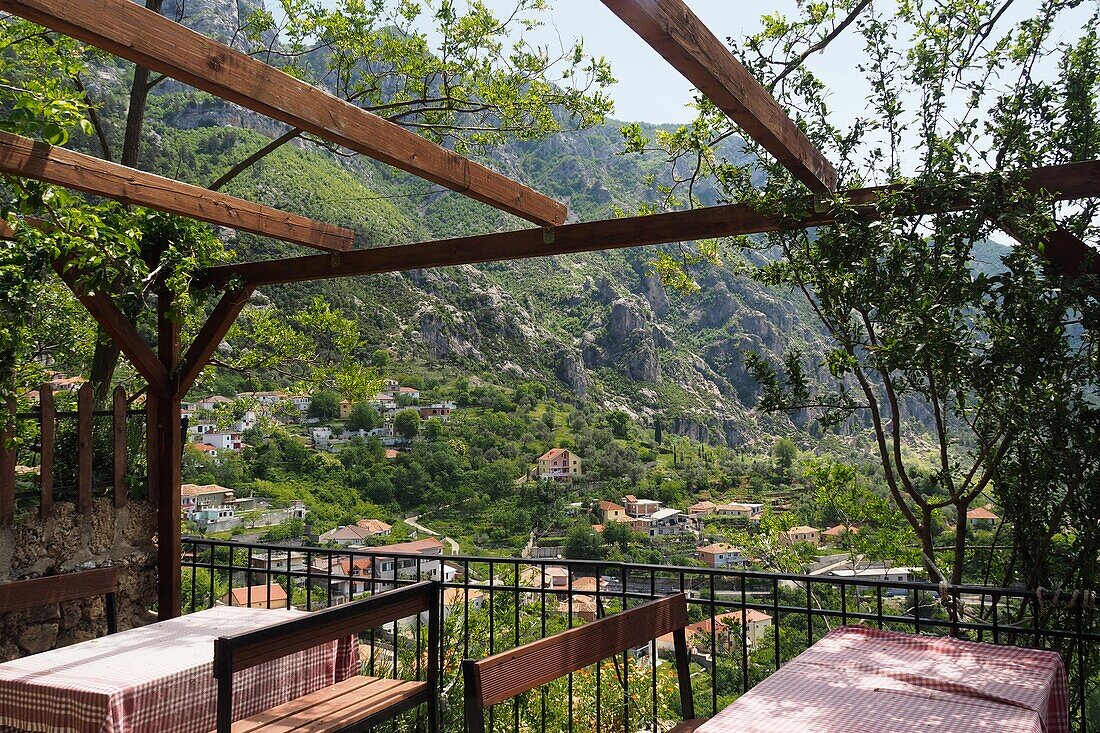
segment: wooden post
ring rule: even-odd
[[[56,425],[54,400],[52,386],[44,383],[39,390],[40,418],[40,503],[39,510],[40,518],[44,520],[51,516],[53,504],[53,472]]]
[[[177,617],[180,612],[180,564],[181,560],[180,521],[180,484],[182,452],[181,419],[181,402],[170,387],[165,393],[150,391],[148,403],[155,406],[146,419],[156,419],[149,432],[151,457],[155,454],[155,468],[150,466],[150,489],[156,488],[158,521],[158,617],[162,620]],[[173,296],[164,290],[158,297],[158,350],[160,359],[170,375],[175,370],[180,352],[179,324],[168,318]]]
[[[7,425],[0,423],[0,525],[10,525],[14,519],[16,450],[13,443],[15,436],[14,430],[8,429]],[[12,397],[6,401],[6,413],[1,419],[5,421],[11,420],[13,429],[17,405]]]
[[[125,389],[120,385],[115,388],[113,396],[113,478],[114,504],[115,508],[120,508],[127,503],[127,488],[125,482],[127,467],[127,406]]]
[[[77,417],[78,431],[77,447],[78,451],[78,479],[77,510],[83,514],[91,514],[92,508],[93,412],[94,408],[92,387],[91,383],[87,382],[80,387],[78,394],[78,413]]]

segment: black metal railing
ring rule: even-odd
[[[463,730],[460,661],[502,651],[637,603],[684,590],[689,596],[694,697],[697,716],[720,710],[838,625],[860,623],[880,628],[1058,651],[1067,668],[1073,729],[1082,733],[1100,727],[1100,614],[1095,595],[905,581],[799,575],[746,570],[675,567],[596,561],[401,554],[365,550],[272,546],[187,537],[183,541],[183,611],[187,613],[229,600],[236,588],[239,603],[296,607],[311,611],[426,578],[441,580],[444,588],[442,651],[444,729]],[[661,659],[667,642],[656,642],[556,683],[494,711],[493,730],[571,733],[657,729],[678,718],[673,669]],[[416,651],[402,651],[401,639],[409,636],[408,650],[422,649],[420,625],[363,638],[366,673],[400,676],[420,662]]]

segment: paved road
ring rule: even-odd
[[[405,522],[418,531],[433,536],[441,537],[442,541],[449,545],[452,555],[456,555],[460,554],[460,545],[453,539],[448,537],[442,536],[437,532],[426,527],[418,523],[419,515],[413,515],[405,518]]]

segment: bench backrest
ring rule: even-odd
[[[682,708],[685,719],[694,718],[685,630],[688,622],[686,594],[678,594],[649,602],[633,608],[476,661],[467,659],[463,662],[466,714],[471,733],[484,733],[484,709],[618,654],[640,646],[666,634],[673,634],[675,654]]]
[[[439,615],[441,599],[438,581],[424,581],[418,583],[251,631],[216,639],[214,651],[214,675],[218,680],[217,729],[218,733],[229,733],[232,717],[232,677],[234,673],[279,658],[425,612],[428,612],[428,659],[425,671],[430,699],[435,700],[439,665]]]
[[[118,585],[117,568],[107,567],[0,584],[0,613],[98,596],[105,596],[107,620],[107,633],[111,634],[117,632],[117,595]]]

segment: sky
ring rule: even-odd
[[[689,122],[695,116],[688,107],[693,95],[692,86],[645,42],[632,31],[599,0],[555,0],[551,23],[532,34],[531,43],[559,45],[558,36],[566,45],[574,38],[583,37],[587,53],[607,58],[618,83],[608,92],[616,102],[614,116],[618,120],[663,123]],[[741,0],[688,0],[687,4],[719,38],[740,37],[756,29],[759,15],[767,9],[780,9],[794,4],[786,0],[764,4],[746,3]],[[514,7],[514,0],[485,0],[486,4],[500,15]],[[745,5],[753,5],[757,9],[746,11]]]

